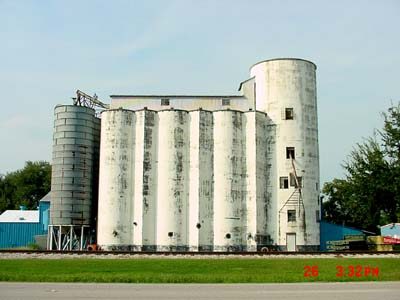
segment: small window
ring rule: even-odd
[[[161,99],[161,105],[164,106],[169,106],[170,104],[170,100],[166,98],[165,99]]]
[[[320,211],[318,210],[316,210],[316,222],[320,222]]]
[[[293,120],[293,108],[285,108],[285,119],[288,120]]]
[[[295,148],[293,147],[286,147],[286,158],[289,159],[295,159]]]
[[[229,233],[227,233],[225,237],[227,238],[225,239],[230,239],[231,238],[231,234]]]
[[[288,222],[296,222],[296,210],[288,210],[287,212]]]
[[[302,187],[302,177],[297,177],[297,179],[299,186],[297,186],[297,185],[294,174],[292,173],[290,173],[290,186],[294,186],[295,188]]]
[[[289,183],[287,175],[286,177],[280,177],[280,189],[288,189],[289,187]]]
[[[229,106],[230,104],[230,99],[222,99],[222,106]]]
[[[173,237],[173,232],[168,232],[168,237]]]

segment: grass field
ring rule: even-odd
[[[332,281],[400,281],[400,259],[393,258],[351,259],[336,258],[324,259],[292,259],[153,259],[65,259],[61,260],[45,259],[13,259],[0,260],[0,281],[61,282],[107,282],[136,283],[262,283]]]

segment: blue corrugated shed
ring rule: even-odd
[[[29,245],[30,243],[34,243],[34,236],[39,235],[46,234],[43,230],[43,225],[39,223],[16,223],[6,222],[4,223],[0,223],[0,248],[10,248],[21,247]]]
[[[326,222],[321,220],[320,225],[320,249],[321,251],[325,251],[327,250],[326,243],[328,241],[335,241],[344,239],[345,235],[364,235],[363,231],[355,228],[338,225],[331,223]]]
[[[0,248],[8,248],[23,247],[35,242],[34,241],[34,236],[47,234],[49,219],[49,212],[50,202],[47,195],[39,202],[39,219],[35,222],[0,222]]]

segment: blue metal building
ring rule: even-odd
[[[335,241],[342,240],[344,239],[346,235],[364,235],[363,231],[355,228],[343,226],[323,221],[321,221],[320,224],[320,250],[323,251],[327,251],[327,242],[330,241]]]
[[[21,208],[21,210],[9,210],[0,215],[0,248],[8,248],[23,247],[28,245],[34,243],[36,235],[45,235],[47,234],[49,219],[50,197],[50,193],[40,200],[38,211],[28,211]]]

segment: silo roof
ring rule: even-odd
[[[314,64],[315,69],[317,69],[317,65],[313,62],[309,60],[298,58],[275,58],[273,59],[269,59],[260,61],[254,64],[250,67],[250,70],[255,66],[261,63],[273,61],[284,60],[294,60],[307,62],[312,64],[313,66]]]

